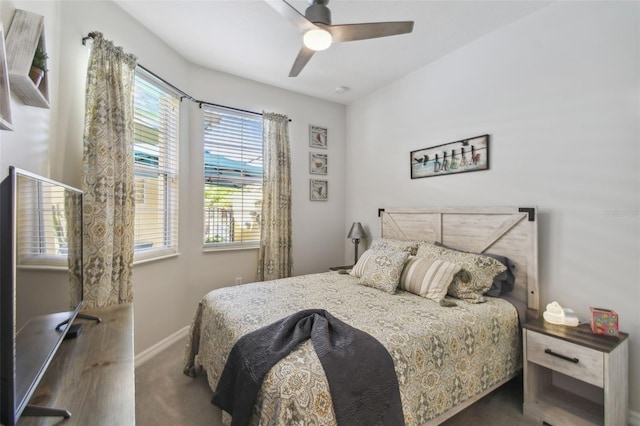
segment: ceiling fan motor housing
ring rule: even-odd
[[[306,9],[305,13],[305,17],[311,22],[317,24],[331,25],[331,11],[326,5],[328,2],[328,0],[309,0],[310,6]]]

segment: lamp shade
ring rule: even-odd
[[[303,42],[306,47],[312,50],[317,51],[321,51],[326,49],[331,46],[332,42],[332,35],[326,30],[319,28],[315,29],[312,29],[306,32],[303,37]]]
[[[354,222],[348,234],[347,238],[356,239],[362,239],[366,238],[366,234],[360,222]]]

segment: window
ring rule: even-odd
[[[239,112],[211,106],[203,105],[204,137],[204,230],[203,241],[206,248],[229,248],[258,247],[260,239],[260,221],[262,198],[263,154],[262,129],[262,118],[254,114]]]
[[[134,257],[138,260],[155,256],[176,253],[178,244],[178,162],[179,94],[139,67],[136,71],[134,97],[134,128],[135,218]]]

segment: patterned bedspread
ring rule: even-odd
[[[410,293],[399,291],[394,295],[357,284],[358,278],[333,272],[328,272],[260,283],[255,283],[215,290],[203,297],[195,313],[185,354],[185,374],[195,375],[201,369],[206,372],[210,388],[215,389],[232,346],[242,335],[303,309],[317,308],[326,310],[341,320],[374,336],[385,346],[393,358],[399,383],[406,425],[420,425],[511,376],[521,367],[521,349],[516,308],[502,299],[488,298],[486,303],[472,304],[455,299],[456,307],[445,307]],[[273,367],[266,377],[252,415],[252,424],[274,425],[285,424],[325,425],[336,424],[328,385],[323,369],[310,341],[307,341]]]

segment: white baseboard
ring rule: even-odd
[[[140,366],[159,353],[165,349],[181,339],[187,335],[189,331],[189,326],[185,326],[185,327],[181,329],[155,344],[140,353],[135,355],[135,359],[134,364],[136,368]]]
[[[628,417],[628,424],[632,426],[640,426],[640,412],[629,410]]]

